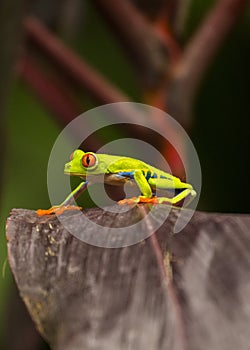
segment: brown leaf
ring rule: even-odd
[[[250,320],[249,296],[250,292],[249,272],[250,268],[250,252],[249,216],[214,214],[196,212],[187,226],[179,234],[173,234],[173,227],[180,212],[185,213],[187,209],[172,209],[164,224],[148,238],[136,244],[121,248],[101,248],[83,242],[68,233],[59,220],[55,217],[37,217],[34,211],[20,209],[12,210],[7,222],[7,230],[9,261],[20,293],[31,315],[43,337],[48,341],[53,349],[67,350],[74,349],[169,349],[173,350],[192,349],[211,349],[215,350],[248,349],[250,340],[249,328]],[[121,206],[118,213],[108,213],[98,208],[86,210],[83,212],[88,218],[108,227],[126,226],[131,224],[147,214],[147,205],[138,205],[131,211],[125,212]],[[74,227],[80,224],[79,213],[72,212],[64,215],[64,219]],[[166,211],[166,205],[159,205],[156,209],[156,215],[159,219]],[[92,228],[87,224],[81,229],[90,234],[103,234],[102,225],[98,232],[91,232]],[[148,218],[146,228],[152,224]],[[126,227],[123,238],[126,242]]]

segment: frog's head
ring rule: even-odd
[[[71,154],[70,158],[70,162],[66,163],[64,169],[64,173],[68,175],[86,177],[87,173],[88,175],[95,174],[100,174],[104,173],[105,164],[102,163],[104,162],[99,162],[99,156],[101,155],[98,155],[92,152],[85,152],[81,150],[77,149]]]

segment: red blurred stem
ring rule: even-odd
[[[81,59],[72,51],[68,48],[58,39],[51,34],[40,21],[33,17],[27,17],[24,23],[28,39],[42,50],[43,53],[48,57],[50,61],[54,61],[57,67],[62,71],[64,76],[68,76],[73,82],[85,90],[100,103],[111,103],[130,100],[129,98],[115,87],[105,80],[101,75],[96,72]]]
[[[32,58],[28,56],[24,56],[19,63],[18,68],[19,73],[24,82],[34,91],[37,96],[43,103],[53,115],[55,115],[61,124],[64,126],[71,122],[74,118],[82,113],[82,110],[69,95],[68,91],[63,88],[45,74],[47,73],[41,70],[41,69]],[[89,136],[87,144],[90,149],[95,150],[100,147],[100,142],[93,136]],[[79,130],[75,130],[71,127],[71,131],[78,135]]]
[[[144,85],[152,87],[157,85],[164,79],[168,65],[168,48],[164,39],[151,23],[138,11],[131,1],[125,0],[94,0],[94,3],[101,12],[112,27],[114,33],[118,36],[126,50],[126,52],[131,58],[132,64],[136,66],[137,70]]]
[[[188,76],[192,77],[192,85],[196,87],[202,76],[205,70],[221,44],[235,23],[239,16],[243,11],[249,2],[248,0],[221,0],[218,4],[210,13],[189,43],[184,53],[181,61],[177,66],[177,71],[181,74],[187,77]],[[188,85],[190,90],[190,84]]]
[[[189,42],[181,58],[173,68],[171,82],[168,89],[168,109],[184,126],[189,127],[190,121],[189,119],[194,97],[200,83],[208,66],[217,52],[219,47],[223,42],[225,38],[244,10],[249,2],[248,0],[221,0],[210,12],[193,37]]]
[[[78,115],[81,113],[81,109],[76,106],[67,93],[62,91],[60,87],[56,86],[52,80],[46,76],[46,73],[42,71],[31,57],[25,55],[19,64],[19,72],[23,80],[34,90],[38,97],[42,100],[52,113],[59,117],[60,122],[65,125],[74,119]]]

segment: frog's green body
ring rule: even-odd
[[[191,200],[195,197],[196,193],[190,184],[183,182],[179,179],[142,161],[133,158],[109,155],[105,154],[97,154],[90,152],[85,153],[81,150],[77,150],[72,153],[70,162],[65,165],[64,172],[69,175],[81,177],[84,181],[69,195],[61,205],[55,208],[66,208],[86,189],[89,184],[96,182],[103,182],[113,185],[123,185],[128,182],[136,184],[139,188],[141,192],[141,196],[129,199],[119,200],[119,204],[126,204],[143,202],[154,203],[163,203],[176,204],[184,199],[189,195]],[[159,190],[178,190],[178,194],[171,198],[165,197],[158,197],[154,196],[154,191]],[[52,208],[39,214],[41,215],[49,214],[56,211]]]

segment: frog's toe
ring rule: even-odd
[[[139,196],[139,202],[142,203],[146,203],[153,204],[158,203],[157,198],[156,196],[149,198],[141,196],[140,198]]]
[[[36,210],[36,214],[39,216],[43,216],[48,215],[55,214],[56,210],[56,208],[54,207],[52,207],[48,209],[40,209]]]
[[[82,208],[78,206],[74,206],[68,205],[66,206],[54,206],[48,209],[38,209],[36,212],[38,216],[52,215],[53,214],[59,215],[66,211],[73,210],[81,210]]]
[[[193,198],[196,197],[197,194],[195,190],[191,190],[190,194]]]
[[[148,198],[143,196],[138,196],[140,197],[134,197],[126,199],[121,200],[117,203],[120,205],[128,204],[128,205],[140,203],[149,203],[153,204],[157,203],[157,197]]]
[[[163,197],[158,197],[157,199],[156,197],[156,202],[154,203],[161,204],[172,204],[172,200],[171,198]]]
[[[117,202],[119,203],[117,204],[122,205],[129,205],[139,203],[139,198],[137,197],[134,197],[130,198],[126,199],[126,198]]]

